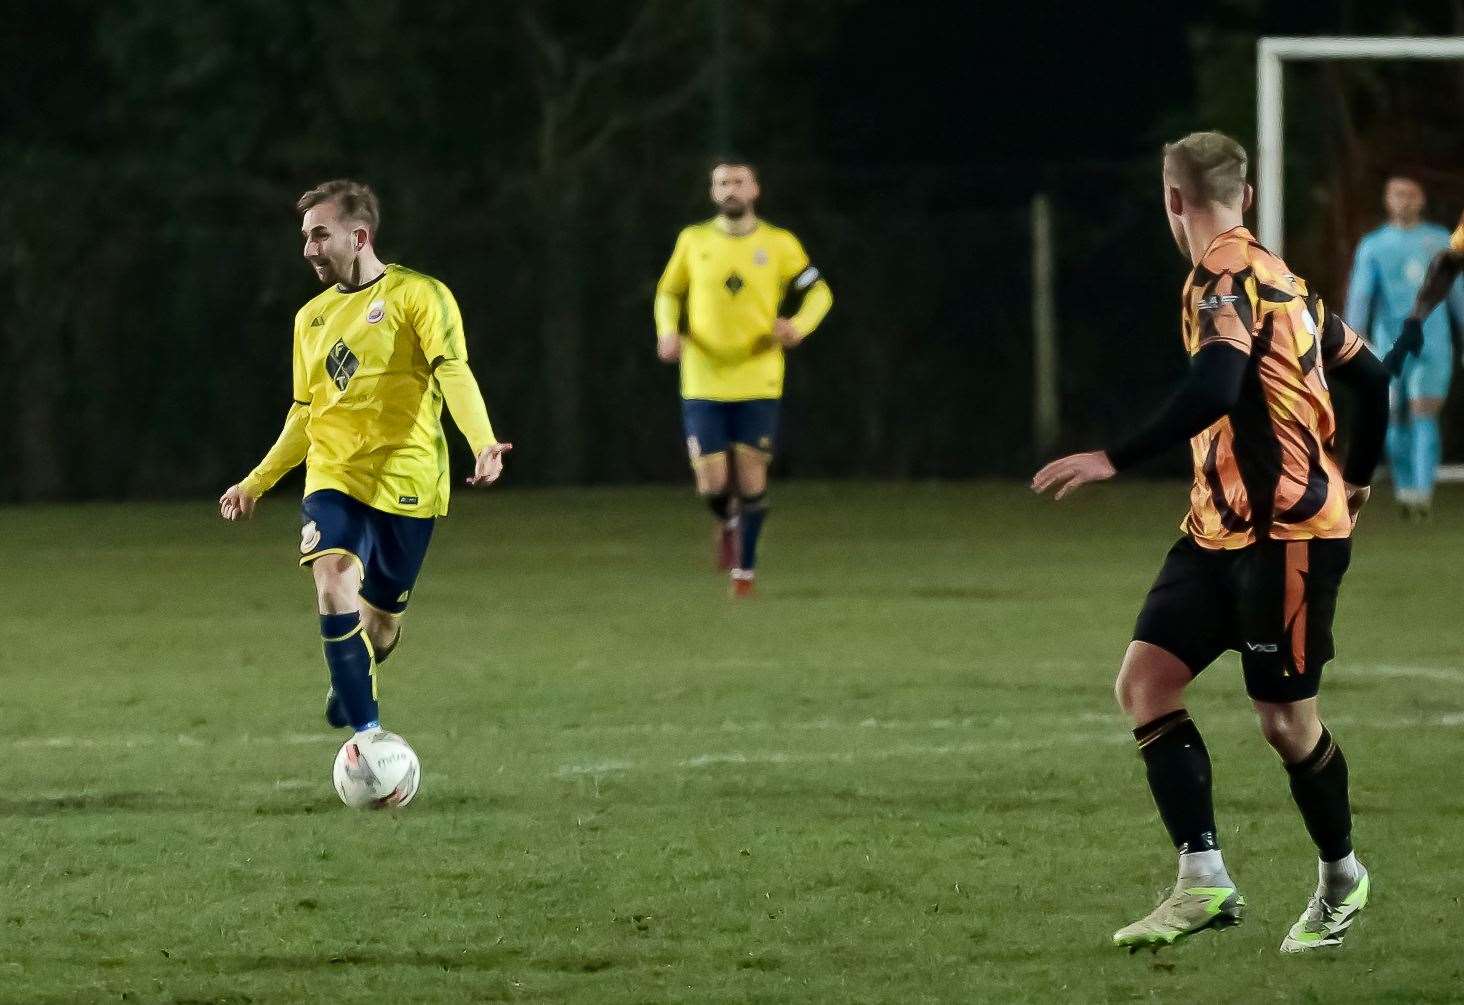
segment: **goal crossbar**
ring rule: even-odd
[[[1257,118],[1258,152],[1257,167],[1259,236],[1262,242],[1278,254],[1284,253],[1284,64],[1288,61],[1349,60],[1443,60],[1464,59],[1464,37],[1441,37],[1262,37],[1257,42]]]

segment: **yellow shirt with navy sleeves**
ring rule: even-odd
[[[833,304],[832,293],[793,233],[762,220],[746,235],[732,235],[716,218],[683,229],[656,290],[655,315],[657,335],[680,333],[684,338],[680,365],[682,397],[729,402],[782,397],[785,354],[772,334],[773,322],[787,315],[804,337],[816,328]]]
[[[294,318],[293,403],[278,441],[255,470],[240,484],[245,492],[258,498],[303,459],[306,464],[305,494],[332,488],[382,512],[417,517],[441,516],[447,513],[450,481],[447,443],[440,417],[444,401],[475,455],[496,442],[482,396],[468,365],[461,315],[451,292],[440,281],[397,265],[388,265],[379,278],[358,288],[332,286],[307,303]]]

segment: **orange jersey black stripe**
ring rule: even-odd
[[[1262,247],[1243,226],[1217,236],[1188,278],[1182,291],[1182,333],[1190,357],[1214,342],[1234,346],[1251,357],[1240,398],[1229,414],[1191,439],[1194,474],[1190,511],[1181,528],[1204,548],[1233,550],[1264,539],[1291,540],[1347,538],[1351,529],[1343,479],[1334,455],[1335,415],[1325,376],[1325,368],[1345,362],[1362,350],[1364,342],[1338,318],[1327,316],[1325,305],[1283,261]]]

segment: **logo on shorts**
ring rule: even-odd
[[[1279,645],[1276,643],[1258,643],[1246,642],[1245,644],[1247,651],[1255,653],[1275,654],[1279,652]]]
[[[410,590],[405,590],[398,596],[397,601],[399,603],[407,603],[410,595]]]
[[[321,533],[315,521],[310,521],[302,527],[300,549],[302,554],[309,554],[318,546],[321,540]]]
[[[369,324],[375,324],[379,322],[384,318],[386,306],[384,300],[377,300],[370,303],[366,319]]]
[[[762,436],[758,442],[758,448],[765,452],[771,451],[772,447],[772,438],[769,436]]]
[[[699,441],[696,436],[688,436],[686,442],[689,457],[693,460],[700,458],[702,453]]]

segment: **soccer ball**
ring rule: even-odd
[[[417,755],[401,737],[385,730],[377,729],[355,734],[342,746],[335,759],[333,777],[337,794],[346,805],[353,808],[391,809],[405,807],[417,793],[420,782],[420,765]]]

